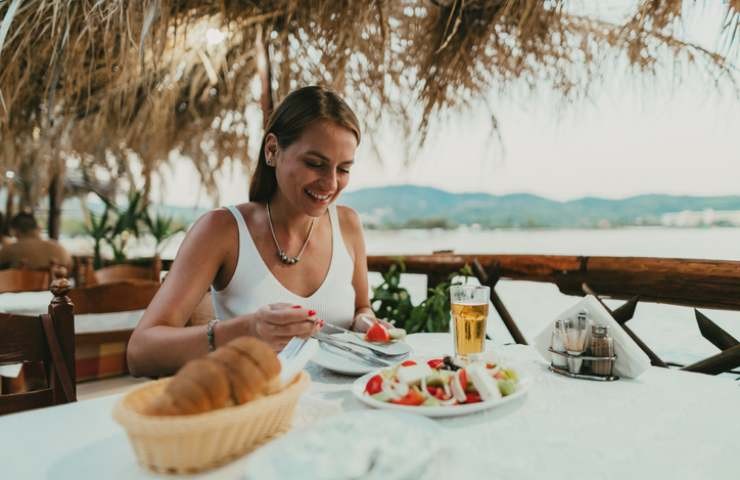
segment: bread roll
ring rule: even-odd
[[[239,337],[204,357],[192,360],[183,366],[168,384],[163,393],[153,401],[146,413],[153,415],[184,415],[201,413],[235,404],[242,404],[264,395],[274,393],[279,382],[280,363],[276,355],[268,345],[257,339],[250,337]]]

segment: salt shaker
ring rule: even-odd
[[[556,352],[565,353],[564,332],[562,320],[557,320],[553,329],[551,339],[551,349]],[[552,354],[552,365],[559,368],[567,368],[567,361],[565,356],[558,354]]]
[[[608,334],[608,326],[593,325],[592,329],[591,344],[592,357],[613,357],[614,351],[613,339]],[[596,359],[592,361],[592,372],[598,375],[611,376],[613,367],[613,360],[608,358]]]

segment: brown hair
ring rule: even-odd
[[[305,129],[313,122],[319,120],[329,120],[353,132],[359,145],[360,141],[360,133],[359,122],[355,114],[340,96],[329,90],[319,86],[308,86],[293,91],[279,104],[269,118],[261,144],[257,165],[249,186],[249,201],[268,201],[277,190],[276,168],[266,165],[265,144],[267,136],[270,132],[277,137],[278,144],[283,150],[298,139]]]
[[[39,228],[35,218],[32,213],[26,212],[22,212],[17,214],[11,219],[10,223],[10,227],[16,231],[16,232],[24,234],[32,232]]]

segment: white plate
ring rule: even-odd
[[[331,347],[320,342],[319,347],[317,352],[312,359],[312,362],[328,370],[345,375],[354,376],[362,375],[369,372],[375,371],[378,367],[377,365],[371,365],[359,359],[355,360],[349,353],[336,352]],[[341,333],[331,335],[341,339],[351,334]],[[398,361],[403,361],[404,357],[399,357]],[[391,363],[395,363],[393,360],[387,360]],[[365,349],[357,349],[361,352]],[[411,353],[411,346],[408,351]]]
[[[528,379],[520,376],[517,385],[517,389],[514,393],[503,398],[462,405],[438,406],[434,407],[398,405],[393,403],[383,402],[372,398],[364,393],[365,386],[370,378],[378,373],[383,369],[378,369],[374,371],[364,375],[354,381],[352,387],[352,393],[362,402],[371,407],[381,409],[385,409],[393,411],[409,413],[431,417],[449,417],[465,415],[485,410],[503,405],[512,402],[526,394],[528,387]],[[520,370],[517,370],[517,374],[520,374]]]

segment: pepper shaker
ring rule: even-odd
[[[609,358],[614,356],[614,350],[613,339],[608,334],[608,326],[593,325],[592,329],[591,346],[592,355],[595,357],[608,357],[601,359],[594,359],[592,362],[592,372],[598,375],[611,376],[613,367],[613,359]]]

